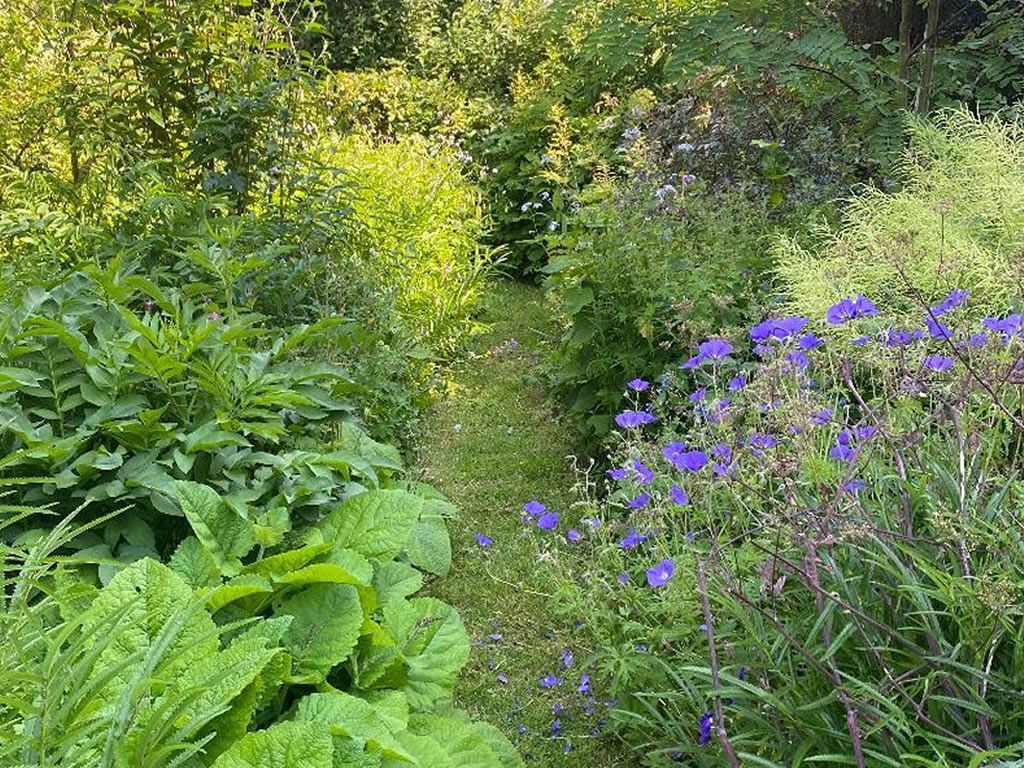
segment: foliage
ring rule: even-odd
[[[418,573],[406,563],[366,558],[344,544],[361,545],[363,533],[392,552],[401,549],[409,534],[371,524],[343,542],[324,541],[317,526],[307,529],[302,547],[269,555],[246,566],[241,574],[223,582],[212,555],[225,544],[223,530],[201,543],[187,538],[168,567],[146,558],[124,569],[99,591],[71,578],[76,564],[54,565],[50,553],[80,532],[64,521],[30,550],[6,550],[4,564],[11,593],[0,616],[3,659],[0,668],[9,696],[4,700],[0,748],[6,764],[61,766],[252,766],[289,768],[340,765],[459,765],[467,752],[483,768],[521,765],[508,743],[490,726],[472,722],[462,713],[432,714],[424,710],[450,695],[452,679],[469,653],[468,639],[454,610],[428,598],[406,599],[422,583]],[[398,519],[424,518],[424,507],[440,503],[393,490],[366,492]],[[179,489],[205,520],[228,510],[208,486],[184,482]],[[344,505],[324,525],[349,515]],[[333,611],[325,625],[321,618],[325,607]],[[425,681],[417,671],[425,667],[432,672]]]
[[[939,305],[920,304],[913,327],[896,326],[867,299],[839,302],[828,312],[829,324],[851,326],[861,342],[821,347],[819,318],[770,318],[751,329],[757,361],[723,338],[703,343],[683,374],[654,385],[632,382],[633,401],[623,415],[605,500],[599,477],[581,477],[581,503],[562,524],[580,519],[591,567],[560,574],[568,611],[586,610],[601,672],[629,702],[618,715],[622,732],[643,746],[653,766],[681,761],[701,765],[844,763],[866,765],[1015,763],[1024,757],[1015,692],[1021,678],[1020,522],[1016,513],[1024,491],[1016,477],[1023,435],[1020,360],[1024,331],[1019,314],[974,322],[967,293],[955,289]],[[914,327],[940,321],[947,333],[936,338]],[[867,366],[875,373],[864,388],[853,374]]]
[[[152,554],[166,551],[166,529],[180,514],[175,500],[174,479],[200,480],[219,490],[236,515],[256,523],[264,546],[279,541],[295,521],[334,499],[349,480],[373,487],[400,467],[395,452],[363,439],[355,424],[341,425],[352,409],[341,397],[355,388],[342,369],[325,363],[301,363],[292,358],[305,344],[330,338],[336,346],[359,333],[354,325],[335,318],[273,334],[250,311],[232,304],[230,287],[219,293],[211,283],[191,283],[175,289],[113,264],[111,270],[77,274],[50,290],[30,289],[16,306],[6,309],[3,330],[3,471],[5,478],[19,477],[27,503],[58,503],[61,510],[88,500],[100,514],[132,500],[138,505],[137,527],[156,526],[161,536],[124,533],[124,549],[134,558],[142,547]],[[337,429],[334,450],[319,452],[320,440],[329,437]],[[120,539],[118,521],[105,544],[114,548]]]
[[[425,143],[412,137],[377,144],[355,136],[324,150],[330,163],[347,169],[354,187],[351,204],[358,227],[346,245],[347,249],[327,265],[329,291],[343,296],[349,289],[349,274],[364,274],[380,297],[375,304],[393,308],[401,338],[420,345],[431,357],[451,357],[476,330],[473,318],[492,256],[478,244],[484,225],[475,189],[463,179],[458,161],[447,151],[430,151]]]
[[[549,274],[545,285],[565,328],[553,351],[554,389],[566,399],[569,412],[585,437],[602,439],[624,399],[623,382],[633,374],[656,378],[694,341],[716,331],[748,322],[757,314],[766,262],[760,240],[767,224],[762,211],[737,196],[705,194],[698,183],[688,183],[675,175],[662,178],[642,173],[629,184],[594,186],[567,233],[551,240],[555,255],[546,270]]]
[[[976,317],[1005,311],[1022,286],[1021,256],[1024,252],[1024,154],[1020,125],[993,119],[981,121],[962,111],[942,114],[934,124],[915,120],[909,123],[910,146],[901,165],[902,189],[888,193],[866,188],[849,203],[838,229],[821,231],[817,246],[803,247],[791,238],[780,236],[774,251],[781,288],[789,305],[800,314],[821,315],[837,294],[855,290],[870,294],[898,323],[924,299],[937,300],[950,284],[968,286],[972,292],[972,311]]]

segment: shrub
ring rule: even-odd
[[[474,317],[492,255],[478,244],[484,224],[475,190],[461,175],[459,164],[449,151],[430,152],[426,143],[412,137],[377,144],[355,135],[330,148],[330,163],[347,169],[353,188],[351,207],[357,225],[347,251],[339,254],[327,266],[330,292],[344,297],[352,271],[366,276],[376,294],[378,306],[393,307],[395,320],[402,339],[422,347],[427,355],[443,358],[453,355],[477,329]]]
[[[548,269],[546,288],[566,329],[553,350],[555,389],[568,400],[569,410],[586,438],[604,437],[624,399],[623,382],[633,374],[657,378],[696,338],[750,321],[762,298],[762,275],[766,265],[760,242],[767,225],[762,209],[736,196],[703,194],[700,183],[674,175],[662,177],[644,173],[630,184],[594,186],[566,234],[553,240],[557,248]]]
[[[804,248],[791,238],[780,236],[774,250],[781,288],[793,312],[820,316],[837,295],[857,290],[868,294],[899,324],[914,313],[920,300],[937,301],[950,285],[962,285],[972,289],[972,311],[976,318],[1005,311],[1024,285],[1024,141],[1019,123],[1006,123],[994,118],[982,122],[963,111],[942,114],[934,124],[915,120],[909,123],[910,146],[901,165],[902,189],[889,193],[866,189],[851,201],[838,228],[821,232],[818,247]]]
[[[819,762],[901,766],[916,761],[948,766],[1024,758],[1016,693],[1024,674],[1020,653],[1022,546],[1018,509],[1024,490],[1015,473],[1024,437],[1024,394],[1020,360],[1024,342],[1024,321],[1019,313],[974,323],[968,292],[955,289],[937,306],[920,305],[914,327],[898,326],[863,296],[845,298],[828,309],[828,324],[851,326],[858,343],[824,346],[817,334],[826,323],[798,316],[765,320],[750,331],[757,360],[726,339],[709,339],[684,366],[688,373],[657,383],[630,381],[631,403],[615,420],[621,428],[604,501],[599,478],[585,475],[580,506],[562,520],[591,534],[574,546],[589,548],[588,566],[561,573],[567,610],[584,615],[594,641],[596,666],[626,700],[618,719],[625,735],[644,745],[651,764],[778,765]],[[854,373],[866,364],[876,375],[862,388]],[[922,327],[940,323],[946,332],[934,339]]]
[[[219,294],[206,283],[172,288],[114,264],[110,270],[76,274],[50,290],[30,289],[16,306],[4,308],[1,343],[3,390],[0,394],[2,474],[8,483],[18,477],[25,503],[53,504],[59,514],[88,501],[93,514],[107,514],[130,500],[138,509],[112,525],[105,556],[139,557],[139,542],[129,535],[120,540],[125,518],[146,531],[146,554],[161,555],[176,540],[181,514],[173,492],[175,479],[197,480],[217,489],[234,512],[257,525],[262,545],[278,543],[297,521],[316,514],[323,505],[339,498],[350,481],[372,487],[399,468],[398,452],[363,440],[351,416],[352,406],[342,398],[357,387],[339,366],[294,359],[306,343],[329,340],[342,346],[359,331],[353,324],[335,318],[273,334],[249,310],[232,304],[230,290]],[[322,441],[338,440],[334,450],[320,451]],[[22,529],[40,520],[23,520]]]

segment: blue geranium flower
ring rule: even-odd
[[[640,378],[635,378],[628,382],[627,387],[632,390],[638,392],[642,392],[648,390],[650,386],[649,382]]]
[[[614,417],[615,423],[620,427],[626,429],[636,428],[653,423],[655,419],[653,415],[648,411],[626,410]]]
[[[689,504],[689,498],[687,493],[683,487],[676,483],[673,483],[670,488],[669,494],[673,503],[679,506],[685,506]]]
[[[705,452],[697,450],[686,450],[684,444],[676,442],[670,444],[664,448],[662,452],[663,456],[671,462],[676,469],[685,469],[689,471],[699,471],[707,464],[709,459]]]
[[[699,356],[706,360],[716,360],[726,358],[733,350],[733,346],[727,341],[723,339],[710,339],[700,344],[698,348]]]
[[[490,547],[493,543],[493,539],[486,535],[481,533],[477,533],[474,538],[476,542],[480,547],[485,548]]]
[[[945,372],[950,370],[954,367],[955,362],[952,358],[940,355],[928,355],[923,358],[922,365],[930,370],[938,372]]]
[[[671,558],[666,558],[659,563],[646,571],[647,581],[650,587],[654,588],[658,588],[665,585],[674,575],[675,563]]]
[[[552,511],[540,515],[537,520],[537,525],[540,529],[549,531],[555,529],[558,524],[560,516],[558,512]]]
[[[798,339],[798,346],[804,350],[812,350],[821,346],[825,343],[811,331]]]
[[[714,718],[714,713],[710,711],[706,711],[701,717],[699,721],[698,732],[698,743],[703,746],[709,744],[711,739],[711,730],[713,726]]]
[[[523,505],[523,510],[528,516],[532,518],[542,514],[546,511],[546,506],[542,503],[536,500],[531,500]]]
[[[619,467],[607,470],[606,474],[613,480],[618,481],[622,481],[626,479],[627,475],[627,469]]]
[[[641,485],[649,485],[654,479],[655,473],[638,460],[634,460],[632,466],[638,482]]]
[[[966,302],[969,297],[969,291],[957,288],[952,290],[940,303],[931,307],[932,314],[936,316],[940,316],[949,312],[957,308]]]
[[[952,339],[952,332],[944,325],[940,322],[930,317],[925,318],[925,325],[931,337],[937,339],[942,339],[947,340]]]
[[[633,510],[644,508],[649,503],[651,498],[650,494],[644,493],[629,500],[628,507]]]
[[[549,689],[561,685],[562,681],[559,677],[551,674],[543,676],[539,681],[539,686],[543,689]]]
[[[745,375],[738,375],[738,376],[731,378],[728,383],[728,389],[731,391],[738,391],[744,388],[747,383],[747,379]]]
[[[830,324],[839,325],[860,318],[879,314],[877,307],[868,299],[860,294],[853,298],[845,298],[828,309],[825,317]]]
[[[647,541],[649,537],[639,534],[636,528],[630,528],[626,535],[619,543],[619,547],[624,550],[629,550],[634,548],[640,544]],[[620,574],[620,583],[621,579],[622,574]]]

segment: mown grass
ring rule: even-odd
[[[476,352],[452,374],[449,390],[429,418],[419,460],[423,478],[440,488],[463,512],[450,526],[455,560],[452,573],[431,585],[431,593],[457,606],[474,643],[471,659],[456,690],[456,704],[506,730],[529,764],[545,766],[632,766],[624,748],[610,737],[593,733],[607,715],[607,704],[596,687],[590,696],[578,692],[586,649],[579,647],[573,618],[556,615],[550,595],[554,587],[547,575],[543,555],[522,521],[522,503],[536,497],[555,509],[567,509],[572,497],[571,434],[554,413],[543,387],[533,376],[539,366],[539,346],[552,331],[550,316],[536,287],[499,280],[489,296],[485,312],[492,329],[477,340]],[[563,678],[561,685],[549,690],[540,689],[539,679],[550,673]],[[494,544],[485,551],[474,540],[478,532],[493,538]],[[561,658],[565,647],[574,651],[574,665],[567,670]],[[562,722],[561,736],[552,736],[552,722],[557,715]],[[553,711],[557,704],[565,709],[560,715]]]

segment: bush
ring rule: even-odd
[[[971,311],[976,318],[1005,311],[1024,285],[1024,139],[1020,124],[992,119],[981,121],[963,111],[940,115],[935,124],[914,120],[909,123],[910,146],[901,165],[902,189],[888,193],[867,188],[850,202],[838,229],[821,231],[818,246],[806,248],[782,235],[773,250],[781,287],[793,312],[820,316],[839,293],[847,294],[855,290],[869,294],[898,325],[914,314],[921,301],[936,302],[952,283],[972,290]]]
[[[585,618],[596,649],[594,663],[626,701],[617,718],[623,734],[644,747],[652,765],[783,765],[844,760],[852,764],[901,766],[915,760],[948,766],[1024,758],[1016,693],[1024,674],[1019,647],[1024,600],[1019,589],[1024,543],[1016,510],[1024,499],[1024,487],[1014,474],[1024,442],[1024,404],[1020,359],[1024,343],[1024,321],[1019,313],[973,322],[972,299],[957,288],[937,306],[920,305],[914,327],[898,326],[864,297],[847,297],[828,310],[829,324],[850,326],[859,343],[821,346],[822,318],[769,318],[751,329],[756,359],[726,339],[708,339],[684,367],[689,372],[658,383],[630,382],[631,404],[615,419],[620,427],[605,501],[597,477],[583,477],[581,504],[561,520],[591,534],[574,546],[587,548],[586,567],[560,573],[566,609]],[[947,335],[931,339],[921,326],[941,321]],[[875,375],[863,388],[854,373],[866,365]]]
[[[449,151],[429,151],[427,143],[411,137],[392,142],[375,143],[353,135],[330,149],[330,163],[346,169],[353,188],[351,204],[357,227],[345,251],[336,255],[327,265],[328,290],[337,296],[345,296],[352,272],[365,275],[375,293],[377,306],[392,307],[401,339],[422,347],[427,355],[438,358],[452,357],[476,330],[474,315],[491,262],[491,254],[479,245],[484,223],[475,190],[462,176],[458,162]]]
[[[763,298],[762,274],[767,266],[760,241],[768,225],[762,209],[738,196],[703,194],[702,183],[673,174],[658,178],[648,173],[628,184],[594,185],[567,233],[553,241],[557,249],[549,267],[546,288],[563,323],[564,332],[553,349],[554,387],[568,402],[570,412],[586,438],[603,438],[624,399],[623,382],[635,374],[657,379],[696,340],[724,328],[734,327],[753,319]]]

